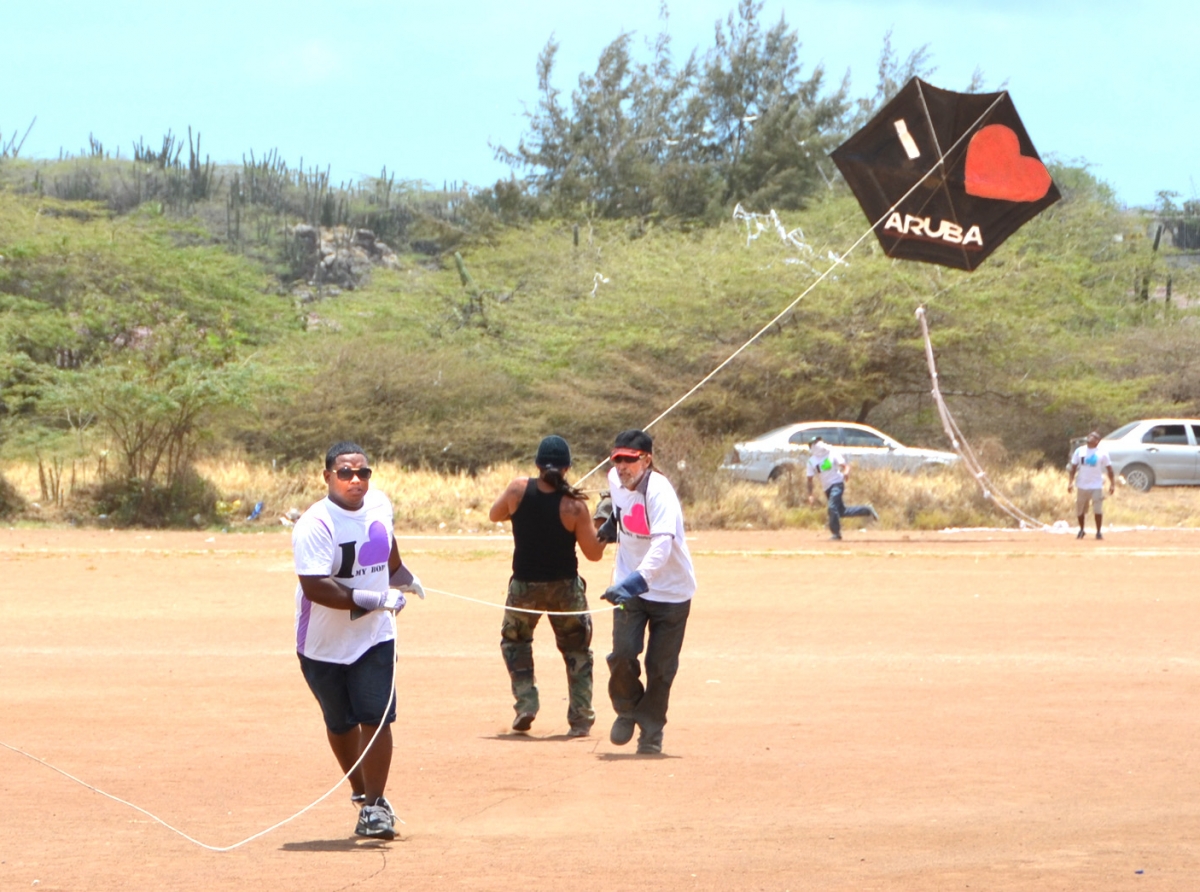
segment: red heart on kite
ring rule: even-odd
[[[631,509],[623,514],[621,519],[624,526],[628,532],[636,534],[649,535],[650,533],[644,505],[639,503],[634,505]]]
[[[1038,159],[1021,155],[1018,137],[1009,127],[998,124],[984,126],[971,138],[967,151],[965,165],[965,190],[969,195],[1015,202],[1033,202],[1045,197],[1052,184],[1052,179],[1045,167]]]

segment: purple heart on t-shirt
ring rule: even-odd
[[[358,558],[359,566],[366,567],[386,562],[389,558],[390,550],[389,537],[385,526],[380,521],[373,521],[370,526],[368,532],[368,541],[360,547]]]

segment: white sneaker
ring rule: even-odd
[[[395,838],[394,818],[386,801],[382,797],[377,800],[375,805],[366,805],[361,809],[355,832],[358,836],[391,840]]]

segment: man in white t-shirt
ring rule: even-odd
[[[696,583],[691,558],[685,541],[683,517],[679,500],[669,480],[653,468],[653,439],[642,430],[627,430],[617,435],[610,457],[613,467],[607,476],[613,511],[596,535],[603,541],[618,541],[614,575],[616,581],[600,597],[619,606],[613,614],[613,652],[606,658],[610,669],[609,694],[617,716],[610,733],[610,741],[617,746],[630,742],[635,727],[640,730],[637,753],[649,755],[661,753],[670,690],[679,665],[679,657]],[[641,681],[639,659],[645,646],[645,683]]]
[[[390,724],[395,721],[394,674],[394,615],[405,606],[404,592],[425,596],[419,580],[402,564],[393,533],[393,508],[384,492],[369,489],[371,473],[364,450],[355,443],[341,442],[328,449],[323,476],[328,488],[328,496],[311,506],[296,523],[292,533],[295,567],[299,580],[296,592],[296,646],[302,672],[322,711],[331,748],[352,787],[352,802],[361,808],[355,834],[386,839],[394,839],[394,813],[384,795],[393,749]]]
[[[846,506],[843,500],[845,483],[849,475],[849,466],[842,454],[832,448],[818,434],[810,442],[810,456],[806,464],[807,501],[812,505],[815,501],[813,490],[814,478],[819,480],[827,499],[828,526],[833,540],[842,540],[840,521],[842,517],[869,517],[878,522],[879,516],[871,504]]]
[[[1079,526],[1077,539],[1083,539],[1086,534],[1085,529],[1086,513],[1090,502],[1093,508],[1097,540],[1103,539],[1102,526],[1104,491],[1104,475],[1106,471],[1109,481],[1109,496],[1115,493],[1115,475],[1112,469],[1111,458],[1106,450],[1099,448],[1101,438],[1098,432],[1094,431],[1088,434],[1086,443],[1077,448],[1071,457],[1069,469],[1068,494],[1076,488],[1076,510]]]

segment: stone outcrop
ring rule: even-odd
[[[375,266],[398,268],[400,262],[391,247],[377,238],[372,230],[343,227],[320,228],[304,224],[293,226],[291,233],[293,262],[301,280],[292,291],[303,300],[315,299],[319,294],[327,296],[356,288]]]

